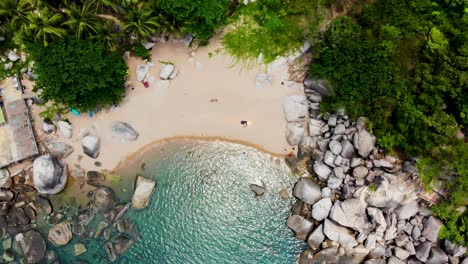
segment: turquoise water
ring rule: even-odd
[[[279,192],[286,188],[291,188],[294,182],[284,162],[249,147],[236,144],[216,141],[177,140],[159,144],[137,157],[121,170],[122,179],[132,179],[138,173],[157,180],[157,188],[148,207],[142,210],[132,210],[127,215],[137,226],[141,239],[116,263],[294,263],[304,244],[295,239],[285,224],[293,202],[293,198],[285,199],[280,197]],[[81,259],[86,259],[91,263],[107,263],[98,249],[97,242],[89,242],[90,252]],[[250,183],[261,184],[262,180],[266,184],[268,191],[263,197],[256,198],[249,188]],[[142,157],[145,161],[144,171],[141,167]]]

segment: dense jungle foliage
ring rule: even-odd
[[[347,16],[334,19],[328,29],[319,36],[310,70],[312,76],[326,79],[330,82],[334,96],[327,97],[323,104],[325,110],[343,107],[354,117],[365,116],[369,118],[380,145],[391,151],[397,151],[407,156],[416,155],[422,158],[418,166],[421,171],[420,176],[426,189],[445,189],[448,193],[447,200],[433,208],[440,218],[446,220],[446,226],[441,235],[457,242],[468,242],[468,220],[466,211],[468,182],[467,159],[468,147],[466,142],[454,142],[457,132],[468,126],[468,3],[464,1],[422,0],[413,1],[391,0],[364,1],[354,5]]]

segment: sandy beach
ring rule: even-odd
[[[217,138],[252,145],[275,155],[285,155],[295,150],[286,142],[285,131],[285,123],[282,105],[285,95],[302,93],[301,84],[287,85],[288,75],[287,66],[283,66],[270,73],[273,83],[262,88],[256,87],[256,76],[265,72],[266,67],[259,66],[246,68],[239,65],[232,65],[233,59],[217,51],[222,47],[218,42],[214,41],[209,46],[200,48],[195,51],[190,50],[181,43],[171,43],[157,44],[152,51],[152,60],[154,64],[147,78],[150,85],[147,89],[142,83],[136,81],[135,70],[138,65],[146,62],[131,56],[128,60],[130,75],[129,81],[135,89],[128,89],[126,97],[118,107],[102,111],[91,117],[86,113],[78,117],[69,113],[67,117],[75,127],[72,139],[58,137],[57,141],[63,141],[73,146],[76,150],[65,160],[72,168],[75,163],[88,170],[96,169],[113,169],[127,157],[153,142],[176,137],[196,137]],[[111,125],[115,120],[129,123],[137,130],[140,136],[136,142],[125,142],[118,139],[111,131]],[[98,159],[92,159],[83,154],[81,144],[81,136],[86,131],[101,138],[101,151]],[[172,62],[178,71],[178,76],[168,84],[158,78],[162,62]],[[41,133],[42,118],[38,116],[40,109],[34,108],[33,115],[36,121],[37,131]],[[241,125],[241,120],[249,121],[247,128]],[[103,165],[98,168],[93,164],[98,160]],[[79,155],[84,157],[79,163]]]

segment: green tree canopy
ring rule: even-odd
[[[39,44],[35,44],[29,48],[30,55],[36,63],[34,67],[38,77],[35,84],[34,91],[38,91],[43,99],[57,102],[67,107],[72,107],[82,111],[88,111],[93,110],[98,106],[109,106],[120,102],[125,94],[125,81],[127,74],[127,67],[122,57],[122,54],[109,52],[104,48],[100,46],[96,46],[92,41],[73,38],[67,38],[64,40],[54,42],[46,47]]]

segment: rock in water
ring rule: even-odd
[[[266,193],[266,188],[265,186],[261,186],[256,184],[250,184],[250,188],[252,192],[254,192],[256,196],[260,196],[264,195],[265,191]]]
[[[19,233],[15,238],[24,255],[28,263],[38,263],[42,261],[45,256],[46,248],[46,244],[44,240],[38,231],[34,230],[30,230],[24,233]]]
[[[49,150],[50,153],[60,158],[64,158],[68,157],[72,152],[73,154],[74,149],[72,146],[64,142],[53,142],[51,147]]]
[[[112,126],[112,131],[119,136],[122,140],[129,141],[136,141],[139,135],[131,125],[127,123],[123,122],[114,122]]]
[[[321,189],[319,185],[314,182],[310,179],[305,178],[301,178],[296,184],[293,191],[293,195],[297,198],[308,204],[314,205],[312,204],[314,204],[321,199]]]
[[[54,226],[49,230],[48,237],[49,241],[56,246],[62,246],[68,244],[68,242],[72,239],[72,235],[70,227],[70,224],[67,222],[62,222]]]
[[[286,136],[288,143],[292,146],[298,145],[302,140],[305,131],[304,126],[301,122],[289,122],[287,125]]]
[[[36,188],[40,193],[47,194],[55,194],[63,190],[67,182],[67,165],[56,157],[50,154],[46,154],[39,157],[34,161],[33,166],[33,181]]]
[[[58,121],[57,125],[60,132],[63,137],[68,139],[72,138],[73,133],[73,129],[72,125],[67,122],[63,121]]]
[[[98,137],[89,135],[87,136],[85,136],[82,140],[83,152],[90,157],[95,159],[96,158],[99,156],[100,152],[100,140]]]
[[[74,247],[74,256],[78,256],[86,252],[87,252],[87,250],[85,246],[83,245],[85,244],[80,243],[79,244],[75,244]]]
[[[114,193],[109,187],[104,186],[95,190],[93,196],[93,203],[96,208],[97,208],[99,213],[106,214],[110,213],[114,208],[117,204]]]
[[[140,209],[146,207],[156,185],[156,181],[139,176],[138,177],[135,190],[135,191],[132,198],[132,203],[135,208]]]
[[[284,99],[283,106],[285,116],[287,121],[292,122],[299,122],[304,121],[308,114],[308,102],[306,97],[301,95],[296,95],[294,96],[288,96]]]
[[[297,238],[305,241],[308,235],[311,231],[313,227],[313,223],[302,216],[298,215],[292,215],[288,218],[287,222],[287,226],[293,230]]]
[[[143,65],[138,65],[136,68],[136,75],[137,81],[141,82],[142,81],[144,80],[149,72],[150,68],[147,64],[141,64]]]
[[[173,64],[163,64],[161,68],[160,74],[160,78],[164,80],[170,79],[169,78],[175,69],[175,68]]]

